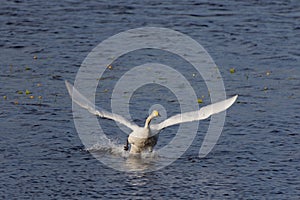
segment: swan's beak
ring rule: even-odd
[[[160,115],[158,111],[156,110],[155,109],[152,113],[152,116],[155,117],[159,117]]]

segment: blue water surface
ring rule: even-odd
[[[247,1],[169,1],[81,1],[77,0],[59,1],[18,1],[2,0],[0,7],[0,125],[0,199],[219,199],[298,199],[300,195],[300,155],[299,151],[300,137],[299,133],[300,105],[300,1],[295,0]],[[198,152],[210,120],[200,121],[197,135],[189,149],[174,163],[160,170],[152,172],[120,172],[103,164],[88,152],[79,137],[74,125],[72,111],[72,103],[64,84],[64,80],[74,81],[78,70],[82,62],[91,50],[108,37],[123,31],[144,26],[152,26],[169,28],[186,34],[201,44],[213,58],[221,73],[228,96],[239,94],[239,99],[228,111],[222,135],[211,153],[206,158],[198,158]],[[122,73],[138,64],[154,60],[159,61],[163,60],[188,76],[196,73],[185,62],[168,53],[147,50],[122,57],[115,61],[111,70],[107,70],[97,89],[96,103],[109,110],[111,93],[114,85]],[[153,88],[150,84],[136,91],[130,105],[132,117],[137,124],[142,125],[153,102],[163,105],[171,115],[180,112],[175,96],[164,88]],[[99,120],[99,125],[108,133],[112,133],[107,137],[119,145],[125,143],[126,135],[111,121]],[[200,76],[190,76],[189,80],[197,92],[197,96],[203,99],[203,106],[210,103],[209,92]],[[175,126],[162,132],[158,146],[162,147],[171,140],[178,127]],[[147,97],[148,91],[154,91],[155,95]],[[235,72],[229,73],[233,67]]]

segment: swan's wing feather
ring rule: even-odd
[[[202,120],[207,118],[214,114],[224,111],[230,107],[236,100],[238,96],[239,95],[235,95],[235,96],[225,100],[212,104],[206,106],[201,108],[200,110],[188,112],[187,113],[179,114],[173,116],[158,124],[152,126],[153,129],[160,130],[169,126],[170,126],[181,123],[194,121],[198,120]]]
[[[85,97],[71,84],[67,81],[65,81],[66,86],[69,93],[73,101],[77,104],[83,108],[87,109],[89,112],[102,118],[105,118],[113,120],[118,122],[124,125],[133,130],[134,130],[139,127],[134,123],[129,121],[120,115],[111,113],[101,108],[96,106]]]

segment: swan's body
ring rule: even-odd
[[[146,120],[145,125],[142,129],[141,126],[139,129],[133,130],[133,132],[129,135],[127,145],[126,143],[125,149],[128,149],[128,143],[132,144],[131,145],[130,153],[140,153],[147,150],[151,152],[152,152],[153,148],[156,144],[158,139],[158,133],[159,131],[150,128],[149,125],[152,119],[156,117],[160,116],[158,112],[159,111],[154,110],[151,114]]]
[[[119,115],[108,112],[96,106],[92,103],[74,88],[69,82],[65,81],[68,91],[73,101],[82,107],[86,109],[91,113],[96,115],[102,118],[110,119],[118,122],[126,126],[132,130],[128,138],[127,143],[123,149],[128,150],[128,142],[131,146],[130,153],[140,153],[144,151],[152,151],[157,142],[158,138],[159,132],[163,129],[170,126],[181,123],[205,119],[209,117],[214,114],[224,111],[232,105],[236,100],[238,95],[222,101],[203,107],[199,110],[176,115],[169,118],[158,124],[150,124],[152,119],[159,116],[158,111],[154,110],[146,120],[144,127],[140,127],[134,123],[129,121],[123,117]]]

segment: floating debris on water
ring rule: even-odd
[[[35,55],[33,57],[33,59],[37,60],[35,59],[39,58]]]
[[[3,99],[6,100],[7,100],[7,96],[3,96]]]
[[[32,93],[27,89],[26,88],[25,94],[28,95]]]
[[[29,96],[30,99],[34,99],[34,96],[32,95]]]
[[[199,104],[203,103],[203,99],[202,98],[198,98],[197,100],[198,104]]]
[[[111,70],[113,69],[112,65],[108,65],[107,68]]]
[[[23,91],[18,90],[17,93],[18,94],[23,94]]]
[[[235,68],[230,68],[230,72],[231,74],[235,73],[236,69],[235,71]]]
[[[267,71],[266,74],[268,77],[271,73],[271,71]]]

